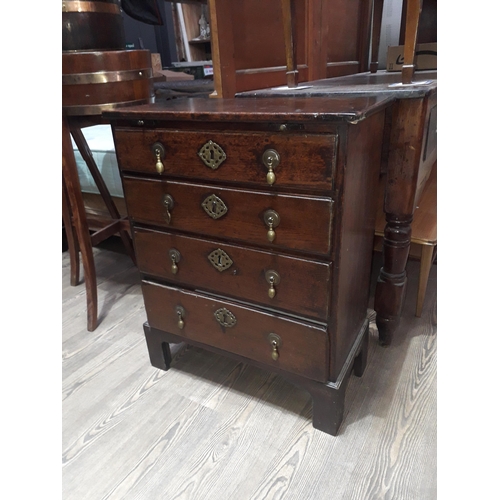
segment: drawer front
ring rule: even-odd
[[[286,135],[258,133],[240,133],[180,132],[164,130],[138,130],[117,128],[115,132],[116,149],[120,167],[124,171],[130,171],[162,176],[173,176],[203,180],[231,182],[244,182],[264,187],[269,185],[267,176],[269,168],[262,158],[267,150],[275,150],[279,157],[279,164],[272,168],[275,178],[273,186],[306,188],[327,190],[331,189],[336,161],[337,135]],[[160,149],[163,172],[159,174],[156,168],[157,160],[153,144],[161,143]],[[204,162],[203,158],[208,161],[209,165]]]
[[[299,196],[240,190],[170,181],[148,180],[124,177],[123,184],[129,216],[136,222],[142,222],[191,232],[206,236],[214,236],[278,248],[290,248],[326,255],[330,254],[331,231],[333,219],[333,200],[325,197]],[[270,209],[279,216],[279,221],[271,227],[267,221]],[[274,239],[270,240],[270,234],[274,230]]]
[[[284,310],[297,315],[312,317],[326,321],[329,303],[329,291],[331,287],[331,264],[298,258],[195,238],[139,228],[133,231],[138,266],[142,273],[219,294],[261,304],[265,306]]]
[[[327,381],[327,337],[326,328],[276,316],[229,302],[174,288],[143,281],[142,288],[148,321],[151,327],[183,336],[188,343],[190,339],[234,353],[259,362],[322,382]],[[276,350],[273,346],[271,333],[278,336]],[[182,328],[178,327],[181,318]]]

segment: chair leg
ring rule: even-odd
[[[63,176],[62,189],[62,215],[68,246],[68,250],[70,257],[70,282],[71,286],[77,286],[80,279],[80,264],[78,242],[73,225],[70,208],[70,204]]]
[[[421,317],[426,290],[429,276],[432,265],[435,258],[435,253],[436,245],[422,245],[422,250],[420,266],[417,300],[415,316]]]
[[[66,117],[63,116],[62,123],[62,166],[64,182],[66,186],[69,200],[70,208],[73,218],[73,222],[78,241],[78,244],[81,252],[86,290],[87,308],[87,327],[88,331],[93,331],[97,326],[97,285],[91,240],[79,181],[76,163],[71,142],[70,131]]]

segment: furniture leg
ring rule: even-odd
[[[165,336],[161,331],[151,328],[148,323],[144,323],[143,327],[148,350],[150,358],[151,365],[157,368],[167,371],[169,369],[172,360],[169,343],[165,340]]]
[[[70,257],[70,282],[71,286],[77,286],[80,278],[80,269],[79,250],[77,237],[74,228],[70,208],[70,203],[68,197],[67,189],[63,177],[62,182],[62,216],[64,224],[68,246],[68,250]]]
[[[295,8],[295,0],[281,0],[282,13],[283,17],[283,24],[285,36],[285,44],[286,62],[287,70],[286,74],[288,87],[292,88],[297,87],[298,81],[298,74],[296,58],[296,49]]]
[[[402,84],[411,84],[413,80],[415,69],[415,58],[417,38],[420,15],[422,8],[422,0],[407,0],[406,24],[404,50],[404,61],[402,69]]]
[[[379,344],[384,345],[390,345],[399,323],[406,291],[407,278],[405,270],[409,254],[411,239],[411,229],[412,215],[400,217],[387,213],[386,218],[387,224],[384,232],[383,253],[383,266],[380,271],[376,287],[374,307],[377,313],[376,321],[379,332]]]
[[[347,383],[345,379],[339,388],[334,388],[329,384],[309,383],[305,383],[304,387],[311,395],[313,402],[313,409],[312,422],[314,428],[333,436],[337,435],[339,429],[343,419],[345,395]]]
[[[372,48],[370,68],[370,73],[376,73],[378,69],[379,62],[378,62],[382,20],[383,8],[384,0],[374,0],[373,5],[373,18],[372,41]]]
[[[422,250],[420,266],[419,277],[417,300],[415,316],[421,317],[426,290],[429,276],[431,268],[435,258],[435,251],[436,247],[433,245],[423,245]]]
[[[66,117],[62,116],[62,166],[64,182],[66,186],[69,200],[69,204],[78,241],[78,245],[81,250],[84,273],[84,279],[86,288],[87,310],[87,329],[92,332],[97,326],[97,286],[92,248],[89,231],[78,175],[76,163],[73,152],[71,141],[69,125]]]
[[[380,271],[376,288],[374,308],[377,313],[376,321],[379,332],[379,341],[381,345],[389,345],[397,329],[404,302],[407,278],[405,269],[409,253],[412,233],[411,228],[416,201],[419,195],[417,191],[419,176],[430,170],[435,161],[435,148],[423,153],[422,139],[429,124],[430,110],[434,102],[426,99],[407,99],[396,102],[392,109],[390,141],[385,187],[384,210],[386,217],[383,246],[383,266]]]

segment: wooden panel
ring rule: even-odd
[[[276,179],[274,186],[292,186],[327,190],[332,189],[333,170],[336,161],[337,135],[301,135],[289,134],[285,135],[257,133],[222,133],[202,131],[190,132],[179,132],[163,130],[116,129],[114,137],[116,142],[119,164],[122,171],[132,171],[158,175],[155,168],[156,159],[151,146],[156,142],[161,142],[165,149],[164,168],[163,176],[170,175],[179,177],[215,181],[243,182],[268,187],[266,177],[268,170],[262,160],[263,153],[268,149],[274,149],[280,154],[280,165],[275,169]],[[204,164],[198,153],[210,139],[223,149],[227,157],[215,171]]]
[[[135,221],[197,233],[201,235],[223,237],[229,239],[249,242],[269,247],[297,249],[325,255],[330,253],[331,230],[333,219],[333,202],[330,198],[298,196],[228,189],[217,186],[197,185],[178,182],[135,179],[124,176],[123,181],[129,216]],[[215,220],[204,211],[201,205],[206,198],[214,194],[223,200],[228,210],[226,214]],[[269,209],[275,210],[280,216],[281,220],[275,231],[277,236],[272,244],[267,239],[267,227],[264,221],[264,213]],[[174,200],[170,224],[166,221],[166,214],[163,204],[163,197],[169,193]]]
[[[330,0],[324,5],[325,12],[324,14],[329,21],[328,39],[327,48],[327,62],[350,61],[358,61],[357,44],[358,22],[360,14],[360,4],[362,0],[349,1],[341,0]]]
[[[294,373],[322,382],[327,382],[327,341],[326,328],[307,324],[266,313],[226,301],[213,299],[202,295],[144,281],[142,286],[149,326],[185,337],[187,341],[191,339]],[[227,308],[236,318],[236,325],[229,327],[222,326],[215,317],[215,312],[221,308]],[[281,338],[282,344],[279,348],[279,357],[275,362],[271,357],[272,347],[268,339],[269,333],[275,333]],[[183,307],[185,311],[183,318],[184,324],[183,330],[178,328],[177,306]]]
[[[172,282],[185,284],[189,286],[251,301],[270,307],[282,309],[293,313],[326,320],[328,311],[329,299],[328,289],[331,284],[331,264],[308,260],[217,242],[138,228],[133,232],[138,265],[143,273],[166,279]],[[209,253],[221,248],[233,261],[230,267],[221,272],[209,262]],[[275,286],[276,294],[271,300],[268,295],[269,285],[264,276],[267,270],[274,270],[280,275],[280,283]],[[172,248],[180,252],[181,258],[177,265],[178,270],[176,274],[172,274],[172,262],[168,254]]]
[[[339,206],[343,206],[342,231],[338,248],[339,252],[336,268],[338,272],[334,278],[338,295],[333,301],[332,310],[340,312],[331,319],[336,326],[332,335],[336,350],[332,352],[331,371],[330,375],[333,380],[337,377],[339,371],[356,338],[355,334],[359,329],[366,317],[366,308],[369,291],[367,285],[369,281],[371,262],[369,257],[372,253],[376,213],[377,179],[380,169],[381,148],[385,114],[381,112],[357,124],[348,128],[347,147],[347,159],[339,202]]]
[[[211,26],[216,26],[212,36],[214,57],[214,80],[217,97],[233,97],[234,93],[287,84],[284,20],[280,0],[243,0],[236,2],[225,0],[210,0]],[[310,81],[319,78],[350,74],[367,70],[371,20],[371,2],[367,0],[295,0],[294,5],[295,14],[293,19],[295,36],[296,64],[301,69],[298,75],[298,82]],[[246,73],[250,70],[259,70],[259,78],[252,78],[256,73]],[[340,65],[327,68],[327,63]]]

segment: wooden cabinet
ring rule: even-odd
[[[334,435],[342,420],[346,384],[352,368],[359,377],[365,367],[368,337],[367,308],[375,216],[376,182],[380,166],[385,110],[391,100],[385,98],[281,99],[189,99],[113,111],[107,115],[111,121],[142,282],[147,320],[144,329],[152,365],[166,370],[170,365],[169,344],[184,341],[276,372],[309,391],[313,399],[313,426]]]

